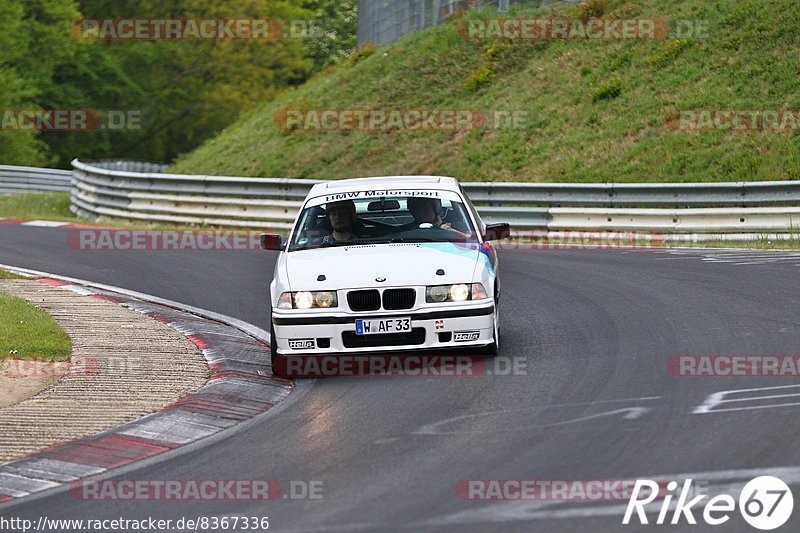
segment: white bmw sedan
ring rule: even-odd
[[[271,349],[274,369],[280,357],[469,348],[495,355],[498,348],[498,304],[500,293],[497,253],[489,242],[509,236],[509,224],[485,225],[455,178],[416,176],[352,179],[316,184],[310,191],[286,241],[278,234],[262,234],[262,248],[280,251],[271,285]]]

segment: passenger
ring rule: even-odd
[[[422,224],[429,223],[436,227],[447,230],[454,230],[449,224],[443,223],[440,213],[441,205],[441,201],[433,198],[419,197],[410,197],[407,201],[407,205],[410,212],[414,218],[414,222],[405,226],[404,229],[416,229]]]

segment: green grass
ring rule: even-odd
[[[182,157],[170,170],[175,172],[232,175],[331,179],[384,174],[444,174],[470,181],[607,182],[679,182],[799,179],[800,175],[800,134],[765,132],[689,132],[672,130],[669,125],[679,111],[697,109],[800,109],[800,78],[796,61],[800,52],[800,3],[753,0],[607,0],[603,17],[627,18],[708,19],[710,38],[633,41],[484,41],[464,39],[457,30],[456,21],[405,37],[390,46],[370,49],[255,110],[192,153]],[[528,112],[524,127],[451,132],[278,130],[272,119],[283,109],[468,109]],[[524,10],[514,5],[509,17],[574,16],[574,6],[547,11]],[[467,17],[494,17],[491,12],[476,11]]]
[[[732,241],[718,240],[693,243],[689,242],[683,243],[670,243],[668,247],[705,248],[731,248],[744,249],[767,250],[796,250],[800,249],[800,237],[795,236],[789,239],[783,239],[771,240],[765,237],[753,240],[741,241]]]
[[[6,196],[0,195],[0,217],[5,217],[25,219],[44,219],[52,221],[71,222],[94,226],[133,229],[143,229],[155,231],[165,230],[175,230],[196,231],[201,230],[244,231],[244,228],[218,227],[207,225],[192,225],[164,222],[157,222],[149,223],[142,221],[103,217],[96,220],[90,220],[79,218],[69,210],[70,202],[70,193],[53,193],[51,194],[25,194]]]
[[[0,279],[31,279],[2,269],[1,269],[0,270]]]
[[[38,218],[57,221],[74,221],[78,218],[69,210],[70,202],[70,193],[51,193],[49,194],[36,194],[0,195],[0,216],[25,219]]]
[[[0,358],[47,360],[69,360],[72,348],[72,342],[65,332],[61,329],[49,315],[23,300],[0,292]]]

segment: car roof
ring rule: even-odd
[[[384,177],[373,177],[336,180],[315,184],[308,194],[309,198],[328,194],[380,189],[410,188],[417,189],[432,189],[459,192],[458,182],[455,178],[440,176],[386,176]]]

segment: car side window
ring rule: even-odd
[[[468,196],[461,185],[459,183],[459,189],[467,207],[471,213],[477,224],[480,235],[484,235],[486,227],[479,214],[477,210]]]

